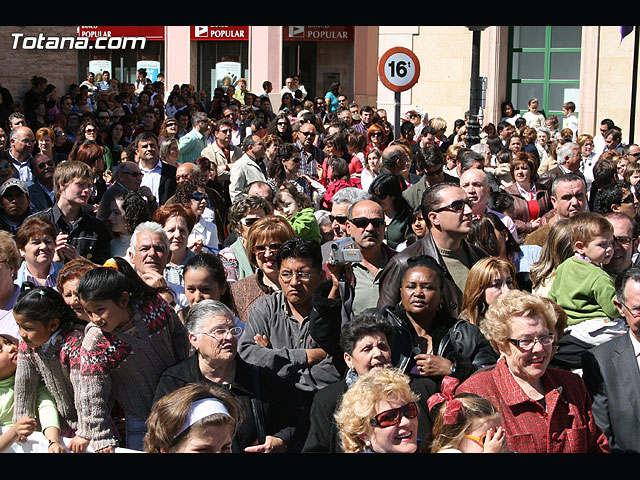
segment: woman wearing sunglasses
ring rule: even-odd
[[[231,245],[220,250],[219,254],[223,262],[225,270],[227,274],[227,280],[230,284],[256,273],[254,265],[250,262],[247,242],[249,230],[254,223],[261,218],[272,213],[272,209],[269,203],[262,197],[255,195],[238,197],[231,205],[228,212],[229,230],[237,233],[237,239]]]
[[[385,238],[390,248],[396,249],[398,245],[406,240],[407,236],[411,231],[410,220],[412,212],[412,208],[403,196],[401,186],[396,176],[389,174],[381,174],[374,179],[369,188],[369,192],[377,197],[381,202],[383,206],[387,225],[385,233]]]
[[[296,236],[295,232],[289,222],[281,216],[268,215],[259,219],[250,227],[247,237],[247,250],[249,261],[256,268],[257,272],[231,284],[230,290],[236,314],[243,323],[248,320],[250,310],[254,302],[260,297],[280,290],[279,273],[276,260],[279,249],[285,241]]]
[[[195,224],[188,232],[187,247],[196,254],[204,249],[216,253],[220,248],[220,240],[213,210],[210,208],[208,196],[206,192],[205,182],[198,177],[192,177],[191,179],[177,183],[175,198],[175,203],[179,203],[188,209],[192,213],[196,220]]]
[[[566,326],[566,317],[551,301],[523,291],[511,290],[500,295],[488,309],[481,325],[482,331],[500,357],[495,367],[472,375],[456,389],[456,393],[473,393],[485,398],[495,405],[501,415],[509,449],[518,453],[602,453],[610,451],[607,438],[596,424],[593,416],[590,397],[581,377],[571,372],[548,367],[557,349],[556,345]]]
[[[343,451],[337,426],[333,418],[343,396],[356,382],[360,378],[375,370],[391,367],[391,345],[394,335],[394,326],[385,316],[373,311],[366,311],[356,316],[342,327],[340,334],[340,346],[347,371],[344,378],[322,389],[315,395],[311,411],[309,432],[302,453],[342,453]],[[421,397],[418,403],[418,439],[425,439],[430,436],[432,423],[426,402],[438,390],[436,384],[430,379],[410,376],[410,388]]]
[[[418,404],[419,396],[412,391],[410,384],[409,377],[392,368],[379,368],[361,376],[344,395],[335,416],[344,453],[416,453],[420,451],[420,442],[418,436]]]

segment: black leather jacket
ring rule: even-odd
[[[466,321],[451,317],[444,308],[438,311],[431,333],[433,343],[433,350],[435,355],[445,358],[455,363],[455,371],[450,375],[457,378],[462,382],[477,370],[482,367],[495,364],[498,357],[490,344],[482,334],[478,327]],[[416,373],[414,356],[421,353],[418,341],[418,336],[410,321],[406,316],[402,305],[394,307],[388,306],[383,308],[378,311],[388,318],[396,327],[395,337],[391,348],[393,365],[406,374]]]

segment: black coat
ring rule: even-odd
[[[241,405],[244,413],[244,420],[238,429],[232,443],[232,452],[241,453],[245,447],[264,443],[264,435],[277,436],[288,444],[294,432],[294,426],[288,425],[287,412],[277,408],[281,403],[278,397],[277,380],[263,369],[249,365],[237,356],[235,360],[236,364],[236,375],[230,390]],[[199,382],[211,382],[204,377],[199,370],[197,353],[167,369],[161,376],[153,403],[165,395],[188,384]]]

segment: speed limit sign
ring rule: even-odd
[[[381,81],[386,87],[395,92],[400,92],[408,90],[414,86],[418,80],[420,72],[420,63],[416,55],[409,49],[402,47],[394,47],[385,52],[380,59],[378,65],[378,75]]]

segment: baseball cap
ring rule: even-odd
[[[18,187],[21,191],[27,195],[29,194],[27,186],[24,182],[17,178],[10,178],[3,183],[0,187],[0,197],[4,195],[7,189],[13,187]]]

